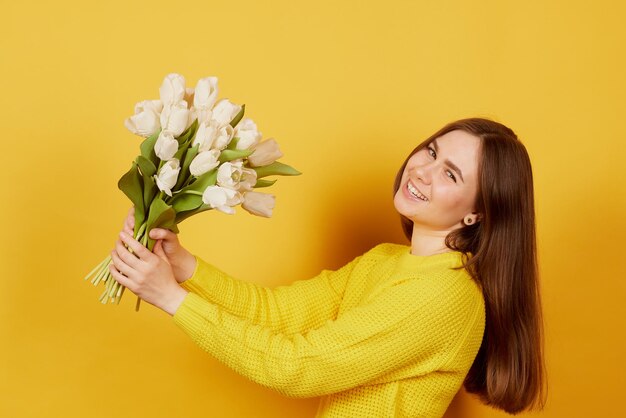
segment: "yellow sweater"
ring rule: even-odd
[[[427,256],[413,256],[408,245],[380,244],[336,271],[323,270],[317,277],[272,289],[233,279],[196,256],[197,266],[193,276],[182,284],[189,292],[173,319],[202,349],[247,378],[290,397],[322,397],[316,417],[441,417],[463,381],[480,346],[484,330],[485,310],[482,292],[464,269],[454,271],[450,267],[460,265],[461,253],[450,252]]]

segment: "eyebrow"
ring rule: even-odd
[[[463,175],[462,177],[462,172],[458,166],[457,166],[448,159],[445,159],[445,163],[450,167],[457,172],[463,182],[464,182]],[[435,152],[439,154],[439,148],[436,139],[432,141],[433,146],[434,144]]]

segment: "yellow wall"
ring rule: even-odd
[[[335,268],[379,242],[403,240],[390,197],[394,174],[410,148],[449,121],[468,116],[488,116],[511,126],[526,143],[534,165],[540,258],[545,309],[549,395],[544,417],[618,417],[625,383],[626,270],[621,246],[626,232],[626,195],[624,119],[626,30],[623,23],[626,9],[621,1],[388,1],[378,4],[355,1],[137,1],[92,2],[60,0],[47,2],[3,2],[0,30],[0,137],[2,164],[0,320],[0,417],[244,417],[313,417],[317,400],[291,400],[245,380],[200,351],[164,314],[147,304],[135,314],[133,296],[127,292],[120,306],[101,306],[97,300],[100,291],[81,278],[111,250],[129,203],[115,185],[138,152],[139,140],[122,126],[137,101],[157,97],[161,80],[168,72],[180,72],[192,83],[213,74],[220,79],[220,96],[243,104],[266,137],[275,136],[286,154],[283,160],[305,173],[298,178],[280,178],[272,190],[278,197],[273,219],[254,218],[241,210],[233,217],[211,211],[181,224],[181,240],[190,250],[240,278],[272,286],[311,276],[323,268]],[[446,418],[506,416],[481,405],[471,396],[459,394]]]

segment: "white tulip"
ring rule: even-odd
[[[178,142],[171,133],[165,131],[161,131],[157,140],[154,147],[155,154],[162,160],[166,161],[171,159],[178,150]]]
[[[243,171],[242,162],[224,162],[219,168],[217,174],[217,184],[222,187],[237,190]]]
[[[256,171],[248,168],[243,168],[238,187],[238,191],[248,191],[252,190],[257,181],[257,175]]]
[[[255,145],[259,142],[262,136],[260,132],[258,132],[257,127],[253,120],[248,118],[243,118],[237,125],[235,129],[234,136],[239,138],[237,144],[236,149],[241,150],[249,149]]]
[[[194,107],[192,107],[194,114],[198,120],[200,122],[204,122],[208,123],[211,122],[212,113],[212,109],[198,109]]]
[[[199,152],[208,151],[212,147],[216,134],[217,127],[205,121],[199,122],[198,128],[195,134],[192,146],[199,145]]]
[[[231,103],[228,99],[223,99],[216,103],[212,110],[211,119],[215,121],[219,126],[223,126],[229,124],[239,112],[241,110],[241,106],[236,104]]]
[[[283,155],[278,146],[278,144],[272,137],[260,143],[254,147],[254,152],[248,158],[249,163],[252,167],[256,167],[265,166],[271,164]]]
[[[217,130],[215,138],[212,147],[215,149],[222,150],[227,147],[234,135],[234,130],[231,125],[228,124],[221,127]]]
[[[169,196],[172,196],[171,188],[175,187],[180,169],[179,160],[177,159],[171,159],[164,164],[159,171],[158,175],[154,175],[156,182],[158,188]]]
[[[148,137],[157,132],[160,127],[159,114],[162,110],[163,105],[160,100],[147,100],[137,103],[135,106],[135,114],[129,118],[126,119],[124,123],[126,128],[130,130],[134,134],[144,137]]]
[[[171,133],[174,137],[178,137],[187,128],[189,120],[189,111],[186,107],[187,105],[184,100],[182,100],[172,105],[166,105],[161,113],[160,118],[162,129]]]
[[[215,77],[207,77],[199,80],[196,86],[193,104],[196,110],[204,110],[211,109],[214,105],[216,101],[218,93],[218,89],[217,84],[218,79]]]
[[[211,121],[209,122],[200,122],[192,144],[193,145],[199,144],[199,151],[206,151],[210,149],[214,149],[223,150],[230,142],[233,136],[234,132],[233,128],[229,125],[219,127],[215,121]]]
[[[210,150],[208,151],[200,152],[192,161],[189,167],[190,172],[193,176],[197,177],[213,169],[219,165],[219,161],[218,161],[220,154],[220,150]]]
[[[165,106],[172,105],[179,102],[183,100],[186,92],[185,85],[185,80],[183,76],[175,73],[172,73],[167,75],[164,79],[162,84],[159,90],[160,94],[160,98]]]
[[[241,197],[239,193],[234,190],[215,185],[207,187],[204,192],[202,198],[203,202],[211,207],[228,214],[234,214],[235,210],[231,207],[241,203]]]
[[[273,195],[262,193],[249,191],[249,192],[244,193],[242,206],[245,210],[254,215],[266,217],[272,217],[272,211],[275,205],[275,196]]]

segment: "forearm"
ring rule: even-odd
[[[338,307],[350,273],[357,260],[337,271],[323,271],[315,278],[297,281],[289,285],[270,288],[235,279],[198,257],[196,268],[190,279],[181,284],[184,288],[219,306],[234,315],[279,332],[290,334],[318,327],[328,320],[336,317]]]

